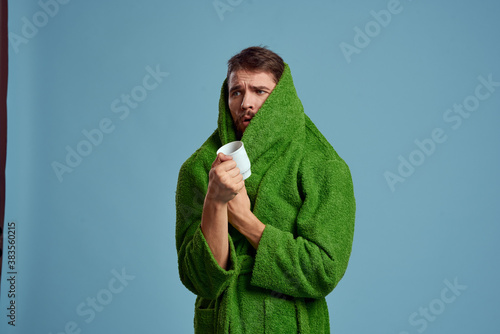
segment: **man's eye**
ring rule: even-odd
[[[232,94],[232,96],[239,96],[240,94],[240,92],[238,91],[234,91]]]
[[[262,90],[258,90],[257,93],[261,95],[266,93],[266,92]]]

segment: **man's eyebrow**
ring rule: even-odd
[[[265,90],[270,91],[271,89],[267,86],[250,86],[251,89],[256,90]],[[239,84],[236,85],[230,88],[229,92],[233,92],[232,91],[241,89],[242,86]]]
[[[252,89],[257,90],[270,90],[270,88],[266,86],[251,86]]]
[[[241,85],[237,84],[239,85],[236,85],[230,88],[230,92],[235,91],[233,90],[237,90],[241,88]]]

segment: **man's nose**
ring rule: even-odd
[[[244,94],[241,105],[242,110],[253,109],[255,108],[255,99],[250,95],[252,94]]]

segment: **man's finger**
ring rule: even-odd
[[[229,171],[233,169],[237,166],[235,161],[231,160],[226,160],[228,161],[225,161],[220,164],[220,168],[222,168],[225,172]]]
[[[216,158],[212,164],[212,168],[213,168],[219,165],[223,162],[227,161],[232,160],[232,156],[226,155],[222,154],[224,153],[219,153]]]
[[[219,158],[219,156],[217,156],[213,163],[212,162],[212,166],[211,167],[213,168],[219,165],[221,162]]]
[[[234,159],[231,157],[233,156],[222,154],[224,153],[219,153],[218,156],[222,162],[230,160]]]
[[[240,173],[241,179],[235,186],[236,186],[236,189],[238,189],[238,193],[242,192],[243,189],[245,189],[244,193],[246,193],[245,183],[244,182],[243,177]]]
[[[233,178],[237,176],[238,176],[238,174],[242,175],[240,173],[240,169],[237,167],[236,167],[232,169],[227,171],[227,174]]]
[[[243,185],[241,190],[240,188],[240,192],[247,194],[245,183],[245,180],[243,180],[243,175],[242,177],[242,181]]]

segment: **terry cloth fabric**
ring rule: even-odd
[[[290,68],[286,64],[284,73],[273,91],[249,124],[241,139],[244,143],[252,165],[252,175],[244,182],[251,202],[251,209],[257,218],[266,225],[257,250],[235,229],[229,224],[230,257],[227,270],[222,269],[217,263],[200,228],[203,204],[208,184],[208,174],[219,147],[236,139],[236,133],[227,102],[228,94],[226,80],[222,86],[219,108],[218,128],[194,154],[180,168],[176,194],[176,241],[179,275],[183,284],[196,295],[194,323],[195,333],[330,333],[328,311],[325,297],[334,289],[346,270],[353,240],[355,212],[355,201],[349,168],[304,112],[293,83]]]

